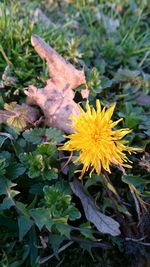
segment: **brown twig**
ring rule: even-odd
[[[97,247],[103,249],[112,249],[112,245],[107,243],[97,242],[92,241],[85,239],[83,239],[75,237],[71,237],[72,240],[79,243],[80,242],[88,244],[92,246],[93,247]]]
[[[43,264],[47,262],[56,255],[54,253],[46,257],[44,257],[39,260],[39,264]],[[75,242],[71,241],[61,247],[58,251],[58,254],[66,249],[74,243]]]
[[[68,159],[64,165],[62,166],[61,170],[62,172],[71,160],[73,154],[72,150]]]

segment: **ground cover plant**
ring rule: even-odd
[[[111,1],[94,0],[88,1],[56,1],[44,0],[22,1],[1,1],[0,8],[0,139],[0,267],[9,266],[13,267],[22,266],[80,266],[84,267],[93,266],[127,266],[148,267],[150,263],[150,216],[149,212],[150,194],[150,94],[150,7],[148,1],[121,0]],[[74,73],[83,74],[82,78],[75,87],[70,87],[70,95],[64,93],[63,97],[75,105],[79,102],[81,107],[88,115],[81,116],[77,127],[80,132],[79,138],[76,143],[76,136],[67,135],[68,128],[60,127],[61,121],[50,126],[50,117],[43,105],[39,105],[39,101],[33,101],[33,93],[36,87],[41,95],[49,78],[50,84],[59,85],[68,80],[73,80],[73,74],[63,81],[64,67],[60,69],[54,79],[55,70],[51,67],[53,62],[48,62],[46,56],[37,52],[37,46],[33,45],[37,41],[43,40],[63,57],[71,63],[74,69]],[[94,154],[82,154],[88,146],[88,151],[93,143],[89,143],[87,121],[92,125],[92,118],[96,118],[96,114],[100,115],[102,111],[103,125],[100,129],[104,134],[104,126],[106,126],[104,150],[94,150]],[[133,167],[123,166],[125,155],[131,162],[125,163]],[[101,158],[101,167],[93,158],[97,156]],[[112,149],[108,139],[113,137],[114,144]],[[107,131],[111,124],[114,132]],[[100,112],[99,100],[103,108]],[[121,143],[127,148],[122,149]],[[127,142],[122,143],[121,138]],[[136,153],[127,154],[131,151]]]

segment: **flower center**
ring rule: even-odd
[[[96,146],[100,141],[101,139],[101,134],[94,133],[94,135],[93,133],[91,137],[92,139],[92,140]]]

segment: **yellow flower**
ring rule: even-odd
[[[74,132],[66,137],[70,139],[61,148],[61,150],[74,151],[79,151],[79,155],[75,162],[79,162],[83,164],[83,168],[81,171],[81,179],[85,172],[91,167],[90,176],[94,169],[99,176],[102,168],[110,173],[110,165],[113,164],[119,166],[132,167],[125,163],[130,162],[125,153],[126,151],[130,153],[136,149],[127,146],[125,141],[121,140],[124,136],[133,131],[127,128],[118,130],[112,130],[122,119],[120,119],[114,122],[111,120],[115,107],[115,103],[113,106],[106,110],[106,108],[101,109],[100,101],[98,99],[96,102],[96,110],[90,107],[88,103],[86,105],[86,113],[80,106],[80,115],[76,117],[72,116],[71,119],[73,122],[73,128]]]

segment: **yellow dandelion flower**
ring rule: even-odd
[[[81,174],[80,178],[82,178],[85,172],[90,168],[91,168],[90,176],[94,169],[99,176],[102,168],[110,173],[110,165],[113,164],[119,166],[132,167],[126,163],[130,162],[125,153],[126,152],[130,153],[137,149],[126,146],[127,142],[121,139],[126,135],[132,131],[128,128],[117,130],[112,129],[123,119],[120,119],[114,122],[111,120],[115,107],[115,103],[113,106],[106,110],[106,108],[101,109],[101,105],[99,99],[96,102],[96,110],[90,107],[88,103],[86,105],[86,113],[80,106],[80,113],[78,117],[71,116],[71,120],[73,121],[73,128],[74,132],[66,137],[70,139],[59,149],[70,151],[79,151],[79,157],[74,161],[83,164],[83,169],[81,170]]]

